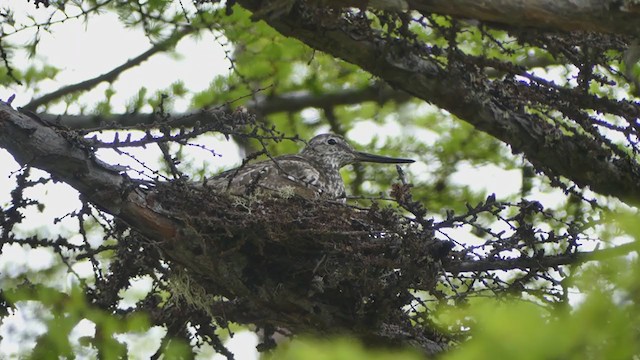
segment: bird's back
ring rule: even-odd
[[[328,199],[344,198],[344,186],[338,171],[332,172],[322,168],[321,165],[299,155],[286,155],[269,160],[245,165],[238,168],[226,171],[215,177],[206,180],[205,184],[221,192],[226,192],[233,195],[245,195],[269,193],[284,196],[296,195],[309,199],[323,198]]]

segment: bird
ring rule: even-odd
[[[212,188],[216,191],[239,196],[264,193],[278,194],[284,197],[296,195],[306,199],[317,199],[346,201],[345,186],[339,170],[346,165],[361,162],[400,164],[414,163],[412,159],[388,157],[357,151],[341,136],[333,133],[326,133],[314,136],[298,154],[283,155],[259,162],[246,164],[237,168],[229,170],[211,178],[205,179],[204,186]]]

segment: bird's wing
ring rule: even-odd
[[[296,155],[288,155],[265,161],[246,165],[239,168],[226,171],[213,178],[208,179],[205,184],[219,191],[227,192],[236,195],[248,195],[260,189],[270,192],[291,192],[306,198],[314,198],[322,195],[323,173],[303,158]]]

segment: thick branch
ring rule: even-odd
[[[185,27],[175,33],[167,39],[155,45],[146,51],[134,58],[129,60],[108,72],[93,78],[74,84],[68,85],[50,93],[34,99],[22,108],[29,110],[34,111],[40,106],[51,102],[61,98],[66,95],[81,91],[88,91],[102,82],[112,82],[117,79],[120,74],[127,70],[140,64],[155,54],[160,52],[165,51],[173,46],[183,37],[193,32],[196,29],[192,27]]]
[[[361,102],[373,101],[383,104],[389,101],[405,102],[412,97],[404,92],[392,89],[387,86],[371,86],[366,88],[356,89],[348,89],[320,95],[307,92],[297,92],[265,97],[260,97],[255,101],[248,103],[245,107],[251,112],[265,116],[271,114],[282,112],[296,112],[308,108],[320,108],[363,103]],[[142,125],[150,125],[158,120],[155,114],[134,113],[136,114],[127,114],[103,116],[97,115],[59,115],[43,114],[39,116],[52,123],[58,123],[71,129],[88,129],[96,127],[109,128],[115,128],[134,127]],[[171,122],[170,126],[193,126],[198,122],[203,124],[209,121],[210,117],[202,111],[198,111],[187,114],[177,114],[172,117],[177,120]]]
[[[426,13],[435,13],[469,19],[474,19],[521,27],[530,27],[568,31],[580,31],[625,34],[636,36],[640,35],[640,5],[630,0],[536,0],[491,0],[487,1],[467,0],[408,0],[409,8]]]
[[[155,212],[143,193],[138,191],[115,169],[97,159],[91,150],[86,148],[83,142],[67,133],[59,132],[36,119],[16,111],[6,104],[0,101],[0,147],[6,148],[20,164],[33,166],[48,172],[56,179],[69,184],[97,206],[129,223],[133,228],[154,239],[164,239],[173,237],[177,230],[171,221]]]
[[[361,27],[345,21],[339,26],[328,28],[314,27],[309,24],[309,19],[302,19],[294,13],[266,21],[284,35],[299,39],[311,47],[348,61],[383,79],[396,88],[443,108],[479,129],[511,145],[514,151],[523,152],[527,159],[539,169],[544,169],[555,175],[565,176],[580,186],[588,186],[598,193],[614,196],[631,203],[640,202],[640,179],[636,174],[640,174],[637,165],[621,161],[612,161],[608,152],[596,141],[584,135],[567,136],[558,128],[524,112],[522,108],[509,106],[496,101],[492,93],[502,93],[509,91],[503,87],[511,84],[482,83],[482,79],[475,79],[463,69],[449,68],[444,72],[438,64],[426,58],[413,46],[378,37],[371,33],[363,36]],[[253,11],[258,8],[259,2],[255,0],[238,0],[239,4]]]

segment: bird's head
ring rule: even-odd
[[[312,159],[326,166],[333,168],[340,168],[346,165],[358,162],[391,163],[411,163],[415,160],[407,159],[386,157],[357,151],[342,137],[338,135],[329,133],[318,135],[311,139],[301,153],[301,155]]]

